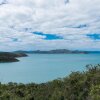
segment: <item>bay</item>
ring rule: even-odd
[[[42,83],[50,81],[58,78],[62,78],[69,75],[72,71],[84,71],[87,64],[99,64],[100,62],[100,54],[28,54],[28,57],[17,58],[21,61],[20,62],[10,63],[0,63],[0,82],[3,83],[13,82],[22,83]]]

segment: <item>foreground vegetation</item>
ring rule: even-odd
[[[87,70],[84,72],[73,72],[67,77],[62,79],[58,79],[51,82],[40,84],[33,84],[35,83],[28,84],[24,85],[26,84],[8,83],[10,84],[0,84],[0,100],[100,100],[100,65],[92,66],[93,65],[88,65],[86,66]]]

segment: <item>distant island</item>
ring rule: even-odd
[[[85,54],[96,53],[100,53],[100,51],[87,51],[75,50],[61,49],[56,49],[52,50],[41,50],[29,51],[25,51],[19,50],[21,51],[16,51],[14,52],[20,53],[24,53],[37,54]]]
[[[61,49],[56,49],[54,50],[43,51],[41,50],[29,51],[25,51],[19,50],[21,51],[6,52],[0,52],[0,63],[5,62],[17,62],[20,61],[16,58],[20,57],[24,57],[29,56],[26,54],[88,54],[93,53],[91,54],[96,53],[100,53],[100,51],[83,51],[75,50]]]
[[[9,62],[16,62],[20,61],[16,58],[20,57],[24,57],[28,56],[24,53],[20,53],[10,52],[0,52],[0,63]]]
[[[22,53],[27,53],[40,54],[85,54],[90,53],[88,51],[84,51],[74,50],[60,49],[55,49],[57,50],[52,50],[44,51],[40,50],[32,51],[17,51],[15,52]]]

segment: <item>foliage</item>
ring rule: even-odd
[[[5,84],[0,84],[0,100],[100,100],[100,65],[94,65],[96,66],[88,65],[86,66],[87,70],[84,72],[72,72],[69,76],[62,79],[57,79],[53,81],[45,83],[39,84],[32,83],[30,84],[20,84],[9,82],[11,83]]]

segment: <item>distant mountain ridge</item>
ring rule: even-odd
[[[83,54],[96,53],[100,53],[100,51],[85,51],[75,50],[61,49],[57,49],[53,50],[47,50],[49,51],[42,50],[28,51],[20,51],[22,50],[18,51],[14,51],[16,52],[23,53],[28,53],[33,54],[31,53],[36,54]]]
[[[0,63],[5,62],[15,62],[20,61],[16,58],[20,57],[24,57],[29,56],[26,54],[91,54],[89,53],[94,54],[100,53],[100,51],[85,51],[73,50],[61,49],[57,49],[55,50],[43,51],[39,50],[31,51],[23,51],[19,50],[21,51],[7,52],[0,52]]]
[[[41,54],[86,54],[90,52],[86,51],[83,51],[75,50],[61,49],[57,49],[53,50],[43,51],[42,50],[28,51],[15,51],[18,52],[28,53]]]

